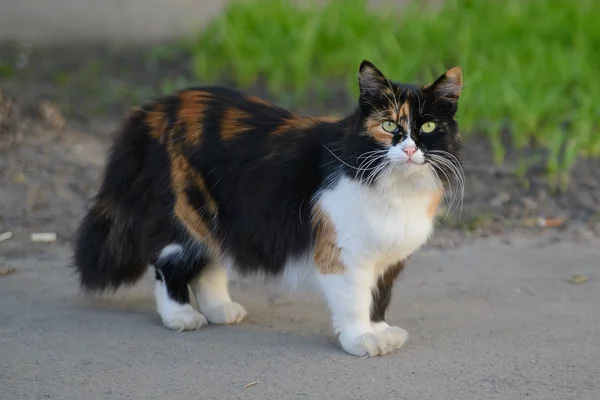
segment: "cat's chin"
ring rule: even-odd
[[[391,170],[385,171],[381,173],[377,183],[378,188],[389,194],[396,195],[405,195],[408,189],[413,193],[431,192],[439,189],[439,181],[428,164],[404,163],[396,163],[391,166]]]
[[[392,164],[392,168],[398,173],[411,175],[417,173],[422,173],[426,171],[429,167],[424,163],[419,163],[409,160],[401,161],[396,161]]]

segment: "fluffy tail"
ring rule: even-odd
[[[75,264],[79,277],[81,286],[88,292],[99,292],[110,289],[115,290],[123,284],[132,284],[139,280],[146,270],[148,265],[140,258],[139,234],[133,224],[126,216],[122,216],[109,210],[104,210],[101,204],[97,203],[90,210],[83,220],[78,230],[75,246]]]
[[[88,292],[101,292],[107,290],[115,290],[122,285],[132,284],[139,280],[147,269],[147,259],[142,255],[140,226],[143,221],[148,182],[144,177],[143,169],[148,149],[149,135],[143,120],[143,113],[139,112],[130,116],[117,136],[110,152],[101,187],[90,210],[84,218],[77,232],[74,251],[74,262],[82,288]]]

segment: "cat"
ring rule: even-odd
[[[100,188],[78,229],[74,247],[74,263],[82,288],[87,292],[102,292],[138,282],[150,264],[156,270],[155,295],[157,310],[165,326],[176,331],[195,330],[207,324],[237,324],[247,315],[244,307],[232,300],[228,291],[228,276],[231,269],[243,276],[259,273],[271,277],[302,271],[313,277],[326,298],[339,344],[346,352],[359,357],[383,355],[404,345],[409,333],[386,322],[385,317],[394,283],[408,257],[426,243],[432,233],[436,211],[449,175],[460,163],[461,142],[455,117],[463,81],[460,67],[450,69],[428,86],[393,83],[372,63],[364,59],[358,70],[359,97],[357,106],[349,116],[340,119],[304,117],[234,89],[218,86],[191,88],[154,100],[131,112],[122,125],[110,149]],[[196,298],[200,312],[191,305],[188,285]]]

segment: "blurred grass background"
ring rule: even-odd
[[[351,95],[357,95],[356,72],[362,59],[369,59],[393,80],[427,83],[455,64],[463,67],[465,82],[458,118],[465,136],[484,135],[492,144],[495,164],[503,163],[508,144],[520,150],[531,145],[546,151],[546,167],[553,184],[566,185],[570,168],[578,157],[600,156],[600,111],[595,100],[600,98],[600,22],[600,1],[590,0],[445,0],[424,6],[423,1],[413,0],[399,8],[371,8],[366,0],[332,0],[322,3],[281,0],[233,0],[222,14],[181,47],[192,59],[194,74],[203,81],[225,77],[243,89],[262,81],[274,98],[292,97],[299,102],[310,90],[325,98],[333,84],[343,84]],[[163,83],[163,91],[186,85],[186,79],[171,79]],[[156,48],[155,57],[167,57],[172,48]]]

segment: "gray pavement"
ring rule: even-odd
[[[0,278],[0,400],[26,399],[352,399],[600,399],[600,246],[586,246],[565,242],[540,247],[534,239],[513,239],[514,246],[494,240],[481,240],[455,250],[424,250],[415,256],[396,288],[388,320],[408,330],[412,337],[402,350],[376,359],[358,359],[342,352],[332,334],[327,312],[319,295],[309,294],[284,295],[268,284],[234,282],[233,296],[250,310],[248,318],[238,326],[210,326],[196,332],[174,333],[163,327],[154,311],[151,274],[133,288],[95,299],[83,297],[67,264],[71,255],[68,247],[59,244],[41,245],[19,253],[19,237],[0,243],[0,266],[17,268],[15,273]],[[573,274],[585,274],[590,280],[578,286],[565,281]]]

